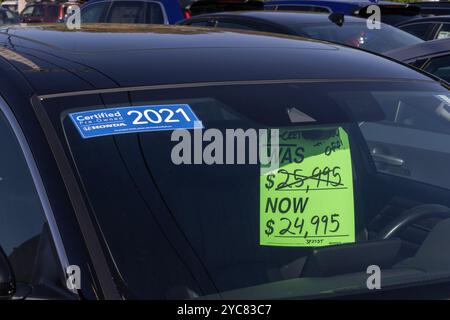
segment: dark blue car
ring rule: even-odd
[[[82,23],[114,23],[147,24],[172,24],[183,19],[182,9],[178,0],[94,0],[90,0],[81,7],[81,17]]]

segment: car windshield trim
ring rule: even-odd
[[[285,79],[263,80],[247,80],[225,81],[203,82],[184,83],[174,84],[165,84],[145,86],[140,86],[122,87],[106,89],[98,89],[78,91],[73,91],[57,93],[38,95],[39,100],[43,100],[75,96],[92,95],[110,93],[130,92],[150,90],[189,88],[193,88],[217,86],[251,85],[264,85],[298,83],[332,83],[361,82],[387,82],[396,83],[400,82],[407,83],[414,83],[419,82],[433,84],[437,83],[431,79],[390,78],[378,77],[380,78],[331,78],[301,79]]]
[[[15,116],[6,101],[0,96],[0,110],[14,134],[15,139],[16,139],[27,165],[41,204],[44,212],[46,221],[48,225],[57,254],[60,271],[65,272],[65,271],[69,265],[69,262],[65,247],[62,240],[61,234],[58,228],[53,210],[39,170],[36,163],[35,159],[28,142]],[[76,290],[69,290],[74,293],[77,294]]]

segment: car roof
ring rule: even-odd
[[[263,10],[259,11],[248,11],[226,12],[212,13],[195,16],[193,19],[208,17],[242,17],[269,21],[275,23],[282,25],[289,26],[293,24],[298,24],[299,22],[307,24],[314,23],[332,23],[329,19],[329,14],[325,13],[309,13],[293,11],[282,11]],[[344,16],[345,23],[362,23],[366,24],[366,19],[350,16]]]
[[[16,26],[0,29],[0,57],[9,61],[25,78],[38,95],[44,95],[77,91],[174,84],[277,79],[281,80],[292,79],[376,78],[428,80],[432,79],[405,66],[366,52],[329,43],[280,35],[179,26],[149,25],[123,25],[105,24],[94,25],[84,24],[82,30],[68,31],[64,25],[57,24],[49,26],[31,27]]]
[[[384,53],[386,55],[400,61],[409,61],[427,57],[441,54],[450,53],[450,38],[445,39],[441,39],[429,41],[406,47],[397,49]]]

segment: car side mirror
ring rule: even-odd
[[[344,23],[345,19],[344,17],[346,16],[342,13],[338,12],[334,12],[330,14],[328,18],[329,18],[329,20],[341,28]]]
[[[16,287],[15,282],[15,278],[7,257],[5,253],[0,246],[0,299],[9,298],[13,296],[15,292]]]

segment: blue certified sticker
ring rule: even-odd
[[[96,137],[129,133],[170,130],[203,128],[201,123],[189,105],[185,104],[175,104],[173,105],[154,105],[93,110],[84,112],[70,113],[69,115],[80,133],[83,139]]]

